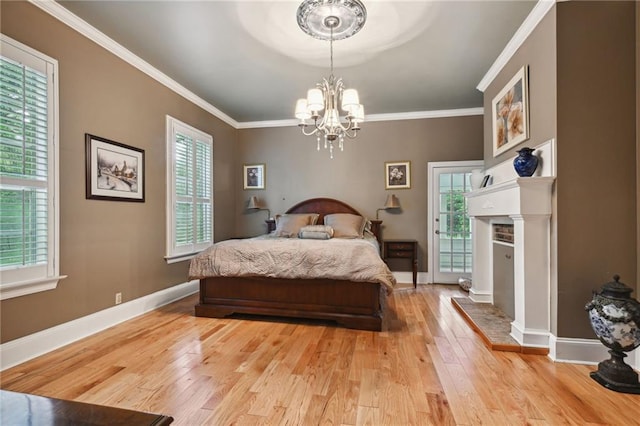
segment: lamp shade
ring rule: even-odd
[[[324,99],[323,95],[322,90],[317,88],[313,89],[309,89],[307,93],[307,103],[309,111],[320,111],[324,109]]]
[[[252,196],[251,198],[250,196],[249,202],[247,206],[247,209],[258,209],[258,200],[256,196]]]
[[[351,110],[351,115],[353,116],[352,121],[357,124],[358,124],[364,121],[364,108],[362,104],[358,104],[358,105],[353,106]]]
[[[342,96],[342,109],[346,111],[351,111],[351,109],[359,104],[359,98],[358,93],[356,89],[344,89]]]
[[[395,209],[400,208],[400,205],[399,200],[394,194],[390,194],[389,196],[388,194],[384,207],[386,209]]]
[[[298,99],[296,103],[295,113],[295,117],[301,120],[303,120],[311,118],[311,114],[307,106],[307,99]]]

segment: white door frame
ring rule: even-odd
[[[428,260],[427,258],[429,283],[433,283],[434,279],[435,266],[433,249],[434,245],[433,239],[435,234],[433,211],[434,201],[433,197],[438,191],[434,190],[434,170],[438,168],[465,167],[484,168],[484,160],[472,160],[470,161],[459,161],[437,162],[428,162],[427,166],[428,168],[427,174],[428,182],[428,195],[427,200],[428,204],[427,208],[428,212],[427,246]]]

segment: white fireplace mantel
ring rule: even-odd
[[[493,245],[492,224],[502,222],[508,218],[514,224],[514,307],[515,317],[511,327],[511,336],[523,346],[548,348],[550,333],[550,218],[552,210],[552,186],[555,178],[551,176],[540,177],[519,177],[495,184],[466,194],[468,205],[468,213],[471,218],[473,238],[473,276],[470,298],[476,302],[493,303]]]
[[[468,216],[506,216],[522,214],[531,215],[551,215],[551,187],[555,179],[554,177],[521,177],[500,183],[465,194],[468,200]]]

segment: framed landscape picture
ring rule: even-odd
[[[492,101],[493,141],[493,156],[495,157],[524,141],[529,138],[529,126],[528,117],[529,113],[528,90],[528,66],[523,66]]]
[[[144,202],[145,198],[144,185],[144,150],[85,133],[86,169],[86,199],[139,202]]]
[[[243,165],[244,189],[265,189],[265,164],[252,164],[250,165]]]
[[[402,161],[398,162],[385,162],[385,170],[386,182],[385,189],[409,189],[411,186],[411,182],[410,161]]]

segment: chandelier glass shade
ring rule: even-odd
[[[338,149],[343,150],[345,137],[355,138],[362,122],[364,121],[364,108],[359,99],[358,92],[353,88],[346,89],[341,78],[336,79],[333,73],[333,41],[350,37],[359,31],[366,21],[366,10],[360,0],[305,0],[298,9],[298,24],[303,31],[316,38],[330,41],[330,75],[307,92],[307,97],[296,100],[295,117],[300,120],[299,125],[304,135],[316,135],[317,143],[317,150],[320,150],[321,140],[324,139],[324,147],[330,150],[330,158],[333,158],[334,144],[337,140]]]

